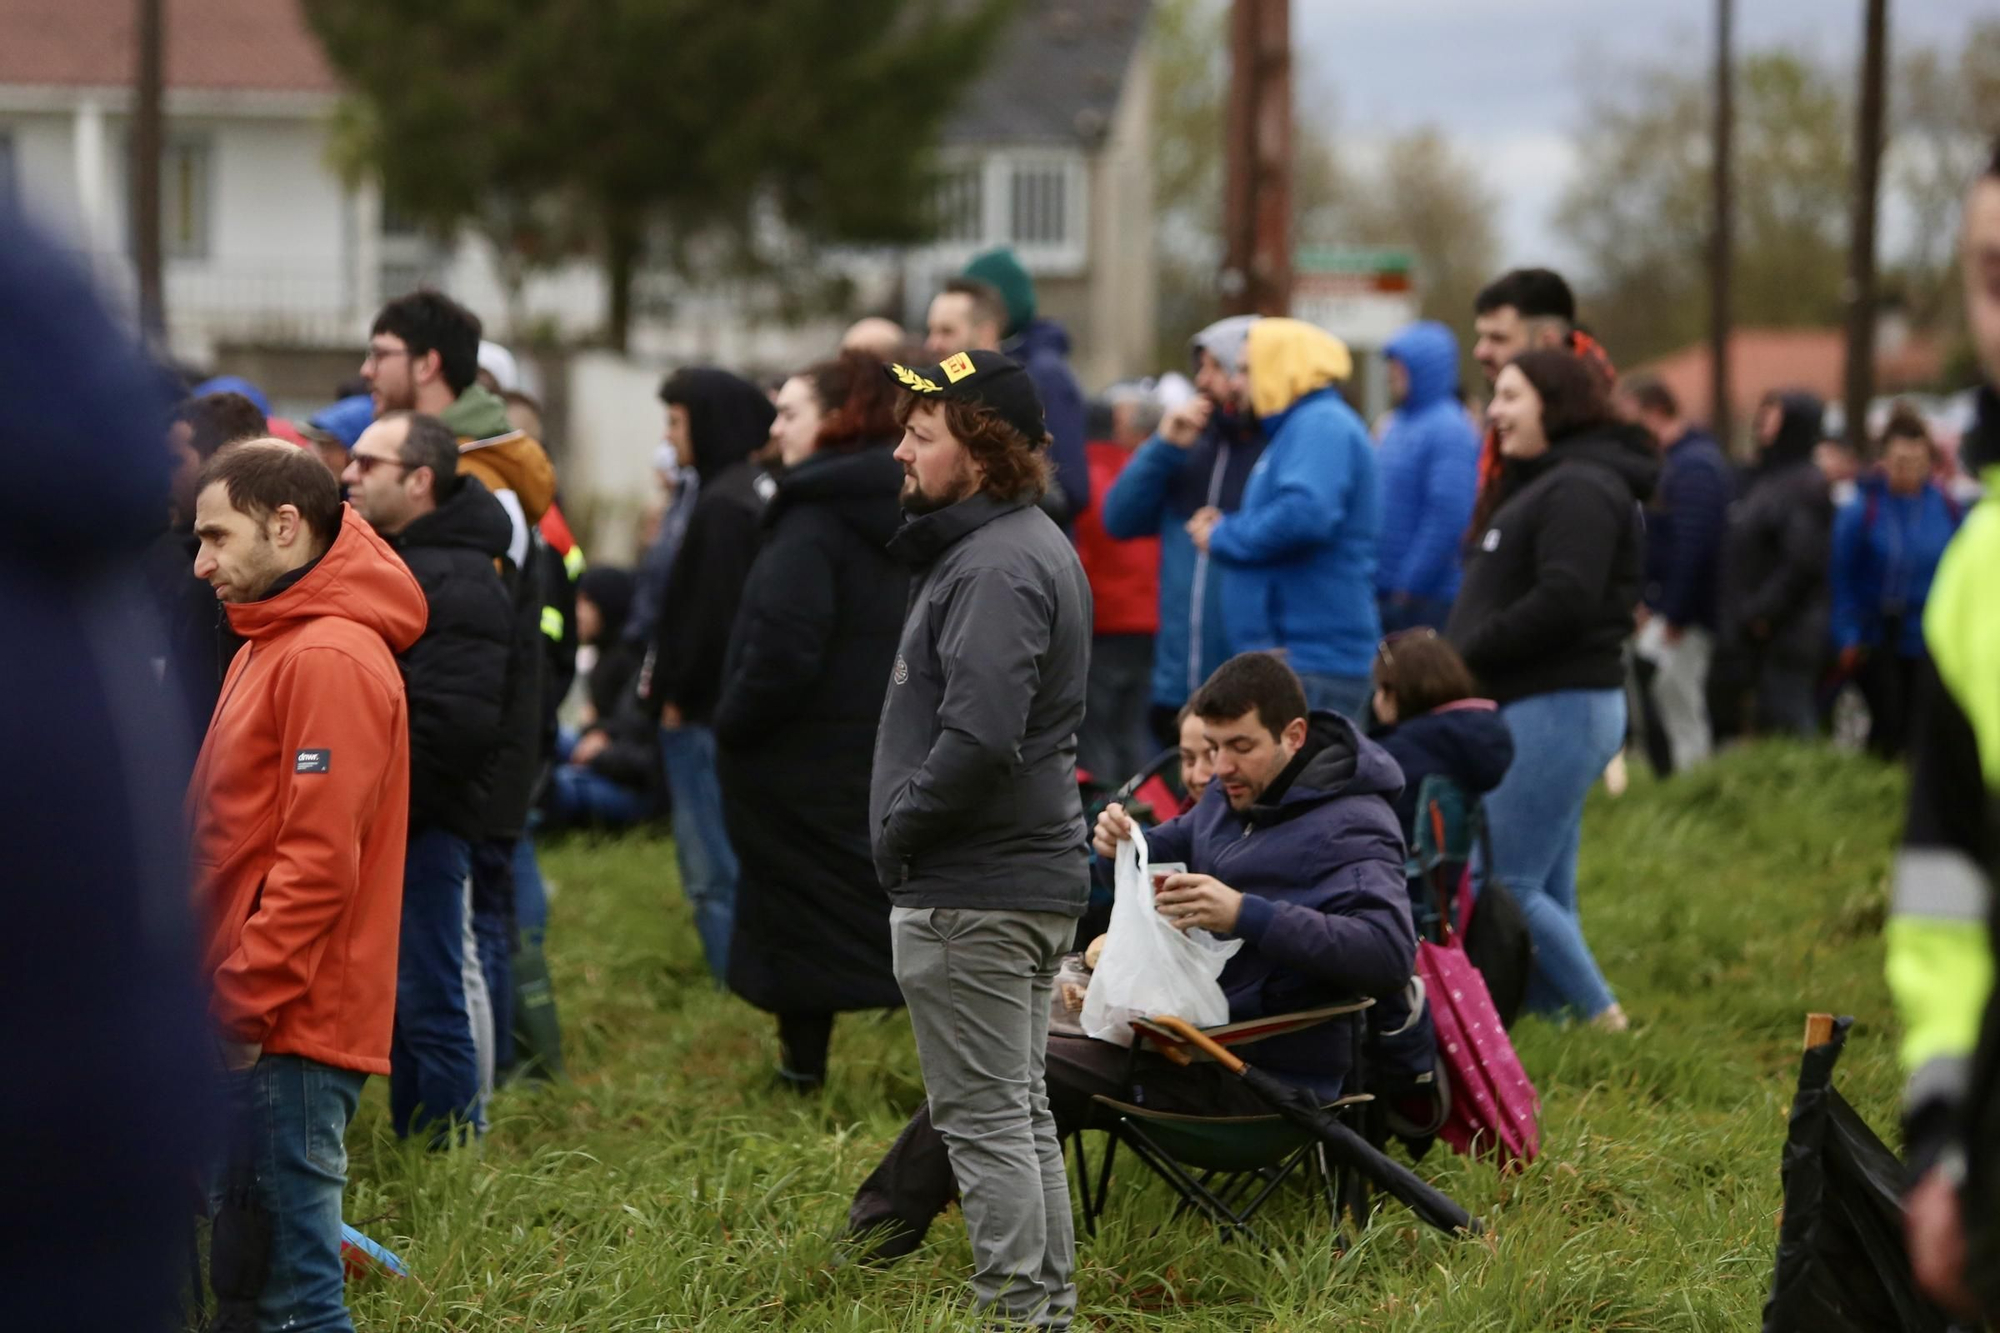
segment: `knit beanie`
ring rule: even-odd
[[[1008,325],[1003,336],[1009,338],[1016,337],[1037,315],[1037,304],[1033,280],[1010,247],[980,253],[967,266],[962,276],[984,282],[995,288],[1004,299],[1008,313]]]

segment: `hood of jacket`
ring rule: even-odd
[[[1553,442],[1548,452],[1535,462],[1542,465],[1537,471],[1576,462],[1589,462],[1610,470],[1624,480],[1636,500],[1644,502],[1652,496],[1663,467],[1654,438],[1644,427],[1625,422],[1606,422]]]
[[[1398,724],[1392,731],[1402,744],[1420,748],[1436,759],[1439,769],[1450,774],[1475,797],[1496,788],[1509,770],[1515,753],[1511,730],[1490,700],[1472,699],[1442,706]]]
[[[1048,358],[1067,360],[1071,350],[1071,337],[1063,326],[1047,318],[1034,318],[1025,323],[1007,342],[1005,353],[1025,366],[1032,360]]]
[[[1384,353],[1402,364],[1407,374],[1409,387],[1403,407],[1407,410],[1420,409],[1451,398],[1457,388],[1459,351],[1456,338],[1446,326],[1437,321],[1420,321],[1402,330],[1384,347]]]
[[[1781,422],[1777,433],[1770,444],[1761,450],[1756,470],[1760,475],[1773,473],[1795,464],[1810,460],[1822,437],[1825,405],[1822,399],[1810,392],[1793,390],[1774,395],[1781,409]]]
[[[1213,357],[1227,373],[1236,374],[1243,370],[1249,331],[1259,318],[1255,315],[1230,316],[1213,323],[1195,334],[1190,345],[1191,358],[1197,371],[1200,367],[1200,353],[1206,352]]]
[[[255,602],[229,604],[225,610],[236,634],[253,643],[275,637],[303,621],[326,616],[342,617],[372,630],[384,640],[392,653],[403,654],[421,635],[429,618],[425,596],[415,577],[378,533],[349,505],[343,503],[338,531],[326,554],[276,594]]]
[[[1257,320],[1247,332],[1245,361],[1249,376],[1252,411],[1269,425],[1272,418],[1280,417],[1303,398],[1348,379],[1352,372],[1352,357],[1345,344],[1315,326],[1299,320],[1269,317]]]
[[[512,535],[512,522],[504,507],[477,475],[463,475],[456,490],[439,507],[411,521],[402,531],[387,540],[397,550],[418,547],[469,549],[496,560],[506,555]]]
[[[1404,787],[1402,770],[1384,748],[1361,734],[1352,721],[1336,713],[1322,710],[1310,714],[1307,742],[1247,814],[1249,822],[1264,825],[1288,819],[1329,800],[1374,794],[1392,800]]]
[[[847,454],[816,454],[777,479],[777,492],[764,514],[767,527],[793,506],[814,505],[828,508],[870,545],[885,549],[903,524],[899,498],[904,478],[902,466],[895,460],[886,440]]]
[[[472,385],[439,417],[461,441],[459,473],[479,478],[491,492],[513,491],[530,525],[539,521],[555,499],[556,479],[554,467],[542,445],[530,435],[513,427],[507,418],[503,400],[479,384]]]
[[[663,382],[659,396],[666,403],[683,407],[687,413],[695,467],[704,483],[743,461],[768,441],[775,411],[765,393],[754,384],[726,371],[709,367],[690,367],[675,372]]]

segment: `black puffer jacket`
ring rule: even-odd
[[[184,706],[190,738],[198,746],[214,711],[223,678],[242,641],[233,631],[211,585],[192,573],[200,542],[191,531],[174,529],[160,535],[147,552],[144,563],[148,588],[159,618],[160,639],[155,656],[163,661],[163,680],[176,701]]]
[[[1810,393],[1796,392],[1778,396],[1783,415],[1778,433],[1741,489],[1741,498],[1731,507],[1723,557],[1722,619],[1725,640],[1734,648],[1791,666],[1815,668],[1826,655],[1830,615],[1829,562],[1834,510],[1829,482],[1812,458],[1820,438],[1824,405]]]
[[[715,716],[724,811],[742,867],[728,979],[733,990],[766,1011],[830,1011],[901,1005],[890,956],[889,900],[874,870],[867,819],[873,745],[907,601],[909,574],[884,549],[899,525],[902,471],[885,446],[809,460],[780,479],[766,519],[766,539],[751,574],[729,649],[724,692]]]
[[[1622,646],[1631,633],[1642,591],[1643,523],[1639,507],[1651,494],[1661,466],[1651,434],[1636,426],[1607,422],[1555,441],[1545,454],[1532,460],[1510,462],[1501,480],[1502,500],[1483,530],[1470,540],[1461,590],[1448,622],[1447,635],[1497,703],[1563,690],[1619,688],[1623,683]]]
[[[508,592],[495,563],[504,557],[512,529],[504,507],[477,478],[467,476],[441,507],[413,521],[389,540],[426,594],[429,618],[423,635],[400,659],[408,698],[411,745],[411,833],[438,827],[469,840],[480,837],[492,784],[511,646],[512,616]]]

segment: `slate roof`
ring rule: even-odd
[[[1033,143],[1094,146],[1108,130],[1136,50],[1151,14],[1151,0],[1021,0],[1019,15],[1001,39],[993,61],[946,128],[943,137],[950,144]]]

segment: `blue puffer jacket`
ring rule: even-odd
[[[1313,713],[1308,743],[1260,803],[1241,815],[1230,807],[1219,783],[1212,786],[1192,811],[1146,833],[1152,862],[1184,861],[1192,873],[1210,875],[1245,895],[1234,937],[1246,941],[1219,977],[1234,1021],[1285,1014],[1361,997],[1386,997],[1406,986],[1413,972],[1416,944],[1404,877],[1405,847],[1391,803],[1404,785],[1395,760],[1336,713]],[[1337,1095],[1350,1063],[1350,1032],[1337,1023],[1258,1043],[1245,1053],[1256,1065],[1329,1099]]]
[[[1411,325],[1388,343],[1384,354],[1399,362],[1408,374],[1408,396],[1389,420],[1377,453],[1383,507],[1376,588],[1383,597],[1397,595],[1448,603],[1456,596],[1460,579],[1459,551],[1471,519],[1477,492],[1479,438],[1470,418],[1455,396],[1458,374],[1458,344],[1444,324],[1426,321]]]
[[[1830,577],[1833,604],[1832,637],[1836,652],[1850,647],[1885,648],[1906,659],[1925,655],[1922,612],[1939,562],[1963,515],[1938,487],[1928,482],[1916,496],[1903,497],[1892,494],[1879,472],[1861,479],[1858,496],[1841,509],[1835,519]],[[1897,642],[1884,644],[1889,620],[1901,618]]]
[[[1350,678],[1367,677],[1381,634],[1375,590],[1376,547],[1382,525],[1374,449],[1362,420],[1331,387],[1311,392],[1263,422],[1267,445],[1252,472],[1239,511],[1224,518],[1212,531],[1211,552],[1222,566],[1222,593],[1230,654],[1282,648],[1295,672]]]
[[[1091,506],[1091,493],[1086,444],[1084,394],[1069,365],[1070,338],[1062,326],[1046,319],[1033,319],[1005,344],[1004,352],[1027,369],[1043,407],[1046,426],[1052,438],[1051,460],[1067,506],[1062,521],[1066,527]]]
[[[1139,448],[1099,505],[1106,532],[1120,541],[1157,535],[1161,543],[1159,582],[1160,614],[1154,649],[1152,699],[1155,704],[1178,709],[1230,654],[1223,618],[1221,582],[1210,559],[1196,549],[1184,526],[1196,511],[1210,504],[1229,514],[1238,510],[1248,478],[1264,446],[1252,424],[1217,413],[1195,445],[1183,450],[1156,436]]]

